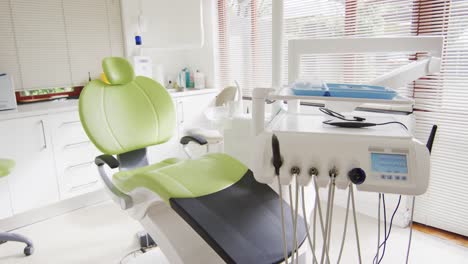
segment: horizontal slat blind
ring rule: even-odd
[[[267,87],[271,86],[271,31],[272,27],[271,14],[271,0],[232,1],[222,0],[218,0],[218,16],[220,59],[220,75],[219,82],[221,86],[233,85],[234,81],[238,81],[244,91],[244,95],[250,95],[251,91],[254,87]]]
[[[432,161],[431,180],[428,192],[417,200],[415,220],[430,225],[468,236],[468,207],[466,203],[468,199],[468,181],[465,174],[468,169],[468,120],[466,116],[468,109],[468,92],[467,88],[468,78],[468,1],[452,0],[438,1],[420,1],[420,12],[418,34],[423,35],[442,35],[446,37],[444,45],[442,65],[440,74],[419,80],[415,83],[415,96],[417,107],[423,111],[416,112],[418,124],[417,133],[420,138],[426,138],[432,124],[438,124],[439,128],[432,155]]]
[[[308,12],[317,17],[308,17],[309,21],[304,17],[300,18],[308,22],[309,26],[296,27],[297,23],[291,23],[286,19],[287,28],[293,33],[287,34],[288,38],[315,38],[338,37],[367,37],[390,36],[408,36],[414,34],[414,27],[412,23],[414,9],[412,1],[402,0],[385,0],[367,1],[359,0],[349,1],[318,1],[320,12]],[[408,63],[413,55],[408,53],[395,53],[391,54],[345,54],[323,55],[307,55],[302,57],[300,79],[320,79],[329,82],[360,83],[366,83],[383,74]],[[284,11],[288,13],[299,13],[303,8],[313,4],[303,4],[304,1],[295,0],[296,5],[292,5]],[[412,95],[412,90],[410,86],[399,89],[402,94]],[[288,80],[289,83],[295,80]],[[283,76],[286,81],[287,76]]]
[[[9,1],[3,0],[0,3],[0,57],[0,73],[7,73],[14,77],[14,81],[15,85],[20,87],[22,86],[20,66],[17,53],[15,37],[13,27],[13,22],[11,18],[11,7]]]
[[[391,1],[387,0],[365,1],[324,1],[284,0],[284,34],[285,38],[283,80],[286,85],[294,80],[287,80],[287,43],[288,39],[338,37],[405,36],[414,34],[414,27],[412,23],[414,9],[411,1],[403,0]],[[271,37],[271,1],[236,1],[218,0],[218,19],[220,54],[220,84],[224,86],[232,84],[233,80],[238,80],[244,89],[244,94],[249,94],[254,87],[271,86],[271,54],[272,50]],[[332,82],[365,83],[382,74],[407,63],[411,58],[412,54],[392,54],[388,55],[376,54],[344,54],[340,55],[311,55],[303,56],[301,63],[301,78],[308,79],[321,79]],[[412,95],[412,90],[406,87],[402,90],[408,95]]]
[[[113,6],[119,7],[119,1],[99,0],[101,1],[89,0],[83,0],[79,1],[69,0],[63,0],[64,6],[66,31],[69,49],[72,81],[72,85],[84,85],[88,79],[88,71],[92,78],[97,78],[102,71],[101,62],[103,57],[123,54],[123,50],[118,48],[123,46],[121,31],[119,25],[121,25],[120,19],[120,14],[114,11],[119,8],[113,8]]]
[[[111,52],[112,56],[124,56],[124,41],[122,25],[122,21],[120,0],[106,0],[107,6],[107,22],[109,26],[110,42],[111,48]]]
[[[292,39],[315,38],[344,37],[345,33],[345,3],[342,1],[312,1],[290,0],[284,2],[284,15],[285,19],[284,24],[285,31],[284,60],[283,80],[284,84],[292,83],[295,80],[288,80],[287,72],[288,40]],[[346,57],[342,55],[316,55],[310,54],[302,56],[301,61],[301,70],[299,78],[307,80],[316,79],[325,80],[331,82],[342,82],[343,73],[345,70],[343,63]]]
[[[114,55],[115,56],[123,56],[123,44],[120,11],[120,2],[116,0],[86,0],[82,1],[66,0],[50,0],[46,1],[24,0],[1,0],[0,18],[2,38],[0,42],[2,46],[0,53],[0,71],[8,73],[14,77],[16,90],[27,89],[83,85],[88,81],[88,71],[94,79],[101,73],[101,61],[103,57]]]
[[[63,13],[62,0],[39,1],[33,0],[10,0],[12,8],[12,16],[17,45],[17,51],[21,70],[22,84],[24,88],[33,88],[63,86],[70,83],[70,66],[68,58],[67,45]]]

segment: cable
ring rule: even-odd
[[[295,253],[294,249],[295,245],[295,237],[296,237],[295,233],[294,218],[294,207],[293,203],[292,188],[290,183],[288,187],[289,193],[290,209],[291,215],[291,219],[293,226],[293,236],[292,245],[291,260],[291,264],[294,264],[295,257]]]
[[[138,252],[141,252],[141,248],[134,250],[128,253],[124,256],[121,258],[119,263],[122,264],[126,263],[124,262],[126,258],[127,258],[131,255],[133,255],[135,257]]]
[[[120,259],[119,264],[123,264],[126,263],[126,259],[130,256],[133,255],[133,257],[136,257],[137,253],[142,254],[146,253],[149,250],[147,249],[157,248],[157,245],[152,245],[154,246],[142,247],[141,248],[131,251],[125,255],[125,256]]]
[[[400,122],[396,121],[387,122],[383,123],[360,122],[352,121],[347,121],[343,122],[339,121],[327,120],[322,122],[323,124],[344,128],[361,128],[377,126],[392,124],[399,124],[405,128],[407,130],[408,130],[407,126]]]
[[[390,220],[389,227],[388,231],[387,236],[384,241],[380,244],[380,248],[381,247],[386,243],[390,236],[392,228],[393,222],[395,216],[397,211],[399,208],[401,201],[401,195],[399,195],[399,199],[395,208],[393,212]],[[376,257],[375,255],[373,262],[374,263],[376,259]]]
[[[357,248],[359,261],[360,264],[362,263],[362,260],[360,246],[359,234],[358,229],[357,220],[355,207],[354,190],[353,186],[350,186],[351,198],[352,210],[353,214],[355,231]]]
[[[317,207],[319,214],[319,220],[322,233],[322,238],[325,239],[325,232],[323,220],[323,216],[321,206],[318,187],[316,180],[316,177],[313,177],[314,184],[316,197]],[[330,258],[328,252],[326,252],[326,256],[328,260],[328,262],[330,262]],[[321,262],[323,262],[323,254],[322,257]]]
[[[330,263],[330,259],[328,255],[329,253],[329,249],[331,238],[332,221],[333,215],[333,205],[334,201],[335,185],[336,175],[335,171],[330,173],[331,182],[329,188],[328,198],[327,209],[326,225],[325,230],[324,244],[322,248],[322,255],[321,264],[323,263],[325,252],[327,253],[328,259],[327,263]],[[334,168],[333,171],[335,170]]]
[[[336,175],[334,175],[332,179],[332,192],[330,206],[330,210],[329,225],[327,237],[327,246],[326,251],[329,252],[329,250],[331,242],[331,232],[332,228],[333,212],[334,205],[335,189],[335,185]],[[330,262],[331,261],[327,262],[330,263]]]
[[[406,264],[408,264],[410,251],[412,239],[413,227],[413,218],[414,214],[415,200],[415,196],[413,196],[412,203],[411,215],[410,220],[410,230],[408,246],[407,251],[406,260]]]
[[[360,122],[361,121],[365,121],[366,119],[362,117],[354,116],[353,119],[348,119],[343,115],[330,109],[324,107],[320,107],[319,110],[323,113],[330,116],[337,118],[341,120],[348,121],[356,121]]]
[[[340,127],[347,128],[361,128],[368,127],[385,125],[392,124],[399,124],[405,128],[407,130],[409,130],[407,126],[401,122],[395,121],[380,123],[362,122],[366,120],[366,118],[361,117],[357,116],[353,116],[353,119],[349,119],[347,118],[343,115],[330,109],[324,107],[320,107],[319,110],[323,113],[341,120],[345,121],[347,122],[338,122],[331,120],[323,121],[324,124]]]
[[[378,264],[381,262],[385,254],[387,241],[387,224],[386,219],[387,221],[386,212],[385,196],[386,195],[382,194],[383,211],[384,221],[384,239],[385,237],[383,244],[384,244],[382,254],[379,260],[378,259]]]
[[[380,211],[381,197],[381,193],[379,193],[378,208],[378,228],[377,245],[377,252],[376,254],[377,258],[375,259],[379,259],[380,242]]]
[[[291,214],[293,226],[293,235],[292,248],[291,259],[291,263],[295,263],[294,262],[298,263],[298,253],[297,232],[297,228],[298,210],[299,194],[298,196],[299,188],[297,177],[297,173],[292,176],[295,177],[296,192],[295,199],[295,203],[293,203],[292,187],[289,184],[289,194],[290,202]]]
[[[347,202],[345,219],[344,224],[344,228],[342,240],[341,245],[337,262],[337,264],[339,264],[342,256],[342,253],[344,248],[345,238],[346,240],[347,225],[349,212],[350,200],[350,191],[348,191],[348,195]],[[351,183],[349,186],[352,187]]]
[[[279,177],[278,178],[278,184],[279,192],[280,200],[279,198],[281,213],[282,232],[283,245],[283,249],[285,264],[288,264],[288,254],[286,238],[285,227],[284,209],[283,206],[283,199],[282,188]]]
[[[315,199],[314,207],[313,212],[313,218],[314,216],[313,221],[313,250],[315,250],[316,240],[316,230],[317,214],[317,200]]]
[[[408,128],[404,123],[396,121],[390,121],[392,122],[378,123],[376,124],[377,126],[391,124],[399,124],[405,128],[406,130],[410,130]]]
[[[319,263],[323,264],[324,263],[324,259],[327,246],[327,240],[329,225],[329,221],[330,205],[332,188],[332,184],[330,182],[328,193],[327,203],[327,207],[325,223],[325,231],[323,237],[323,243],[322,247],[321,262]],[[330,262],[329,260],[328,263]]]
[[[296,173],[295,178],[296,191],[295,202],[295,209],[294,228],[294,251],[292,252],[296,252],[296,264],[300,263],[299,262],[298,242],[297,239],[297,225],[298,217],[299,199],[299,191],[298,176]]]
[[[314,263],[318,263],[315,253],[315,240],[313,244],[310,235],[310,227],[307,221],[307,217],[305,201],[305,190],[303,186],[301,186],[302,205],[303,217],[306,233],[307,239],[309,243],[309,245],[311,249]],[[315,220],[314,222],[314,236],[315,234]],[[314,219],[315,217],[315,208],[314,210]]]

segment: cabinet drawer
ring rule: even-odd
[[[89,161],[65,167],[63,171],[59,176],[61,179],[61,184],[60,189],[61,199],[66,199],[71,197],[89,192],[101,188],[101,183],[98,176],[97,169],[93,161]]]
[[[81,123],[78,119],[77,121],[64,122],[60,123],[54,132],[54,145],[58,147],[62,147],[69,146],[74,144],[83,142],[90,141],[82,127]]]
[[[64,199],[91,191],[99,187],[99,177],[97,169],[93,159],[98,155],[98,152],[92,143],[88,141],[84,141],[82,142],[68,144],[60,148],[56,148],[56,166],[59,178],[60,193],[61,199]]]
[[[50,116],[52,120],[53,139],[55,162],[58,179],[59,190],[61,199],[65,199],[92,191],[101,187],[98,172],[94,162],[94,158],[99,155],[99,152],[88,138],[83,129],[79,118],[78,112],[67,112]]]
[[[60,148],[78,143],[84,142],[89,140],[81,124],[78,112],[67,112],[63,113],[51,115],[51,123],[53,135],[53,143],[55,148]]]
[[[55,148],[55,155],[56,165],[59,173],[68,167],[87,162],[93,162],[95,157],[98,156],[98,152],[91,142],[84,142],[82,143],[77,143],[71,147]]]

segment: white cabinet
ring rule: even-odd
[[[203,94],[179,97],[173,98],[176,112],[176,129],[172,138],[166,143],[148,148],[149,161],[152,163],[161,161],[168,158],[177,157],[182,159],[187,158],[179,142],[180,138],[185,135],[184,131],[188,128],[197,127],[203,127],[206,121],[203,113],[214,101],[217,92]]]
[[[60,199],[67,199],[85,193],[96,190],[102,187],[97,169],[94,163],[94,158],[101,154],[94,146],[85,133],[80,122],[78,111],[73,111],[50,115],[49,120],[52,137],[56,172],[60,195]]]
[[[177,101],[179,109],[178,113],[179,113],[178,119],[179,123],[179,133],[183,136],[185,130],[196,127],[203,127],[207,125],[208,121],[204,115],[204,111],[211,105],[213,104],[216,94],[202,94],[204,95],[189,96],[178,98]]]
[[[8,177],[8,183],[10,192],[12,211],[15,214],[56,202],[59,198],[57,186],[50,134],[48,128],[47,115],[37,116],[8,120],[0,122],[0,157],[12,159],[16,161],[16,167]]]

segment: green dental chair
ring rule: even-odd
[[[153,164],[148,163],[146,147],[166,143],[175,133],[176,116],[172,99],[163,86],[149,78],[139,76],[135,77],[131,65],[123,58],[112,57],[104,59],[102,65],[109,84],[96,80],[90,82],[82,91],[79,102],[79,111],[82,124],[89,138],[103,154],[95,159],[100,175],[110,195],[130,216],[139,221],[154,240],[170,263],[279,263],[283,261],[283,243],[281,238],[280,201],[278,195],[269,186],[256,182],[251,171],[238,161],[227,155],[219,153],[208,154],[198,159],[181,160],[172,158]],[[286,216],[286,235],[288,243],[287,252],[291,256],[293,233],[292,220]],[[180,141],[183,146],[191,142],[203,145],[208,143],[203,137],[196,135],[182,137]],[[298,242],[302,243],[307,235],[302,225],[297,227]],[[288,204],[282,201],[286,211],[290,210]],[[110,169],[119,170],[114,172],[109,176]]]
[[[10,241],[13,242],[21,242],[26,244],[26,247],[24,249],[24,253],[27,257],[33,253],[34,249],[32,241],[25,237],[21,235],[13,233],[4,232],[0,232],[0,244],[2,244]],[[14,168],[15,164],[14,160],[0,159],[0,178],[9,175],[11,171]]]

